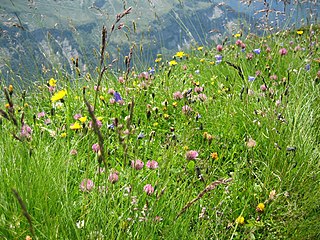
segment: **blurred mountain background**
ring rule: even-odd
[[[109,35],[117,14],[121,13],[127,8],[132,7],[131,13],[127,15],[117,24],[109,42],[107,49],[109,62],[113,61],[114,69],[119,70],[123,65],[123,57],[129,53],[130,47],[134,46],[134,65],[146,68],[153,64],[157,54],[169,55],[178,50],[188,48],[189,46],[212,45],[223,42],[227,36],[240,32],[260,35],[273,33],[281,29],[297,28],[314,23],[318,23],[320,12],[320,5],[317,0],[305,1],[272,1],[262,0],[258,1],[242,0],[217,1],[211,0],[107,0],[1,0],[0,7],[0,73],[1,81],[10,81],[14,80],[23,83],[28,83],[54,76],[50,69],[54,68],[63,70],[69,73],[73,71],[73,59],[79,58],[79,66],[82,73],[93,72],[98,63],[101,38],[101,31],[103,24],[107,27]]]

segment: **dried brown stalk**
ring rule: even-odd
[[[220,185],[221,184],[226,184],[234,179],[230,178],[227,178],[229,179],[220,179],[211,183],[211,184],[206,187],[203,191],[198,194],[198,196],[186,204],[178,214],[176,217],[177,218],[183,214],[187,209],[197,201],[203,197],[206,193],[216,188],[216,186]]]

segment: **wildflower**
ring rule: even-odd
[[[246,57],[248,60],[252,60],[254,56],[253,57],[253,53],[248,53]]]
[[[306,64],[305,66],[305,70],[308,71],[310,70],[311,66],[310,64]]]
[[[146,164],[146,167],[150,169],[154,169],[158,168],[158,162],[153,160],[150,161],[149,159]]]
[[[39,119],[45,116],[45,112],[43,111],[37,114],[37,118]]]
[[[32,240],[32,238],[28,235],[27,235],[25,240]]]
[[[183,150],[187,151],[189,148],[188,146],[183,146]]]
[[[82,116],[84,117],[80,117],[78,120],[82,123],[85,123],[87,120],[87,116]]]
[[[182,93],[180,91],[176,91],[178,92],[173,93],[173,98],[176,100],[182,99],[183,97]]]
[[[279,50],[279,54],[282,56],[286,55],[287,53],[287,52],[286,48],[282,48]]]
[[[169,66],[174,66],[178,64],[176,60],[172,60],[169,62]]]
[[[241,46],[242,50],[245,51],[246,46],[242,41]]]
[[[50,120],[49,118],[45,120],[44,123],[44,124],[48,125],[51,124],[51,118]]]
[[[21,129],[21,133],[20,131],[21,137],[23,137],[30,138],[32,133],[32,131],[31,127],[26,124],[23,124],[22,128]]]
[[[246,144],[248,148],[252,148],[256,146],[256,141],[251,138],[250,137]]]
[[[233,35],[235,36],[233,37],[237,38],[241,37],[242,34],[241,33],[237,33]]]
[[[49,86],[51,87],[55,87],[56,86],[56,82],[58,82],[53,78],[52,77],[49,81]]]
[[[277,80],[278,79],[277,75],[274,74],[270,76],[270,80]]]
[[[203,46],[201,46],[197,48],[198,51],[202,51],[203,50]]]
[[[185,53],[181,51],[178,52],[174,55],[179,58],[183,58],[181,57],[185,56]]]
[[[71,124],[70,129],[73,130],[77,130],[82,128],[82,126],[77,122],[73,123],[75,124]]]
[[[221,56],[223,55],[215,55],[215,57],[217,61],[221,61],[223,57]]]
[[[92,150],[97,153],[100,151],[100,147],[99,144],[96,143],[92,145]]]
[[[173,107],[177,107],[178,103],[176,102],[174,102],[172,103]]]
[[[253,82],[255,79],[255,77],[253,76],[248,76],[248,80],[249,82]]]
[[[76,120],[77,120],[82,117],[82,115],[78,113],[76,114],[72,117]]]
[[[170,115],[169,114],[165,114],[163,115],[164,119],[167,119],[165,120],[169,119]]]
[[[141,170],[143,168],[144,164],[140,159],[138,159],[134,161],[131,161],[131,167],[137,170]]]
[[[201,58],[203,59],[200,59],[201,64],[202,63],[205,62],[205,59]],[[198,70],[196,70],[196,71],[198,75],[200,71]]]
[[[144,187],[144,191],[148,194],[146,195],[152,195],[150,194],[154,193],[154,189],[152,185],[150,184],[146,184]]]
[[[67,135],[67,133],[65,132],[61,133],[60,136],[61,138],[65,138]]]
[[[116,102],[118,102],[122,100],[120,93],[119,94],[116,90],[113,95],[114,95],[114,98]]]
[[[115,90],[111,88],[110,89],[109,88],[107,92],[109,93],[107,94],[114,95],[115,94]]]
[[[238,224],[243,225],[245,221],[244,217],[242,216],[240,216],[234,221]]]
[[[223,46],[219,44],[219,46],[218,44],[216,48],[218,52],[221,52],[223,50]]]
[[[138,136],[137,138],[140,139],[144,138],[146,136],[141,132]]]
[[[204,102],[205,101],[207,100],[207,96],[205,94],[201,93],[198,95],[198,97],[199,99]]]
[[[256,208],[256,211],[259,212],[263,212],[265,208],[265,207],[264,203],[259,203]]]
[[[198,86],[194,88],[194,92],[199,93],[203,91],[203,87],[198,87]]]
[[[77,150],[75,149],[71,149],[70,151],[70,155],[77,155]]]
[[[193,160],[197,158],[198,156],[198,152],[194,150],[191,150],[187,152],[186,155],[187,160]]]
[[[112,183],[114,184],[115,183],[119,180],[118,172],[112,172],[109,176],[108,180]]]
[[[118,76],[118,82],[122,84],[126,81],[124,79],[121,75],[119,78]]]
[[[155,68],[153,67],[148,69],[149,70],[149,74],[152,75],[155,73]]]
[[[212,154],[211,152],[211,158],[214,160],[218,160],[218,153],[217,152],[213,152]]]
[[[162,58],[156,58],[155,61],[157,63],[161,62],[162,60]]]
[[[76,227],[79,229],[83,228],[85,224],[85,221],[83,220],[76,222]]]
[[[298,35],[302,35],[304,33],[303,30],[299,30],[296,32]]]
[[[192,111],[192,108],[187,105],[186,105],[182,107],[182,111],[185,115],[186,114]]]
[[[56,93],[51,97],[51,101],[54,102],[59,101],[57,100],[62,100],[67,93],[67,92],[66,90],[62,90]]]
[[[267,90],[267,86],[264,84],[260,86],[261,91],[263,91],[263,92]]]
[[[90,192],[94,187],[94,182],[90,179],[83,179],[80,185],[80,190],[84,192]]]
[[[269,195],[269,199],[272,200],[274,200],[276,196],[276,190],[271,190],[273,191],[270,191]]]
[[[100,95],[99,98],[102,102],[103,101],[105,100],[104,96]]]
[[[242,42],[240,39],[237,39],[235,43],[237,46],[241,46]]]
[[[14,90],[13,85],[10,84],[8,88],[9,93],[12,95],[13,91]]]
[[[260,54],[261,52],[261,50],[259,49],[255,49],[252,51],[256,54]]]

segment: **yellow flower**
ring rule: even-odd
[[[198,51],[202,51],[203,50],[203,46],[201,46],[197,48]]]
[[[183,149],[185,151],[186,151],[190,148],[188,146],[184,146]]]
[[[242,216],[240,216],[235,220],[237,224],[243,225],[245,221],[244,217]]]
[[[200,61],[202,64],[205,60],[206,59],[200,59]]]
[[[238,33],[234,34],[234,37],[237,38],[241,37],[241,33]]]
[[[102,96],[100,95],[99,97],[101,101],[104,101],[105,100],[104,96]]]
[[[299,30],[296,32],[298,35],[302,35],[303,34],[303,30]]]
[[[169,118],[169,114],[165,114],[163,115],[164,119],[168,119]]]
[[[12,93],[14,89],[13,87],[14,86],[10,84],[8,88],[9,92]]]
[[[103,119],[103,117],[97,117],[97,120],[102,121]]]
[[[208,62],[211,64],[209,65],[214,65],[216,63],[213,61]]]
[[[171,66],[177,65],[177,61],[173,60],[172,59],[169,63],[170,67]]]
[[[56,82],[58,82],[53,78],[52,77],[49,81],[49,86],[54,87],[56,86]]]
[[[174,102],[172,103],[173,107],[177,107],[178,103],[176,102]]]
[[[211,158],[215,160],[218,160],[219,159],[218,154],[217,152],[213,152],[212,154],[211,152]]]
[[[55,102],[64,98],[64,97],[67,93],[67,92],[66,90],[62,90],[56,93],[51,97],[51,101],[54,102]]]
[[[157,63],[161,62],[162,60],[162,58],[156,58],[155,61]]]
[[[256,211],[259,212],[263,212],[265,208],[265,207],[264,203],[259,203],[256,208]]]
[[[180,51],[176,53],[175,56],[181,58],[186,55],[185,54],[183,51]]]
[[[5,108],[9,108],[10,106],[9,102],[8,104],[7,102],[5,105]]]
[[[154,125],[152,126],[157,127],[158,126],[158,122],[156,122],[152,124]]]
[[[73,130],[77,130],[82,128],[82,126],[77,122],[76,122],[70,126],[70,129]]]
[[[87,119],[87,116],[82,116],[84,117],[80,117],[78,120],[82,123],[85,123]]]
[[[68,134],[64,132],[60,134],[61,139],[62,138],[65,138],[67,135]]]

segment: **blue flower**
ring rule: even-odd
[[[215,55],[216,60],[221,62],[223,57],[222,55]]]
[[[252,51],[256,54],[260,54],[261,52],[261,50],[259,49],[255,49]]]
[[[114,93],[114,98],[116,102],[123,100],[122,99],[120,93],[119,94],[116,90]]]
[[[255,77],[253,76],[249,76],[248,79],[249,82],[253,82],[255,79]]]
[[[305,70],[308,71],[309,71],[311,66],[309,65],[311,64],[306,64],[305,66]]]
[[[153,67],[149,70],[149,74],[153,75],[155,72],[155,68]]]

